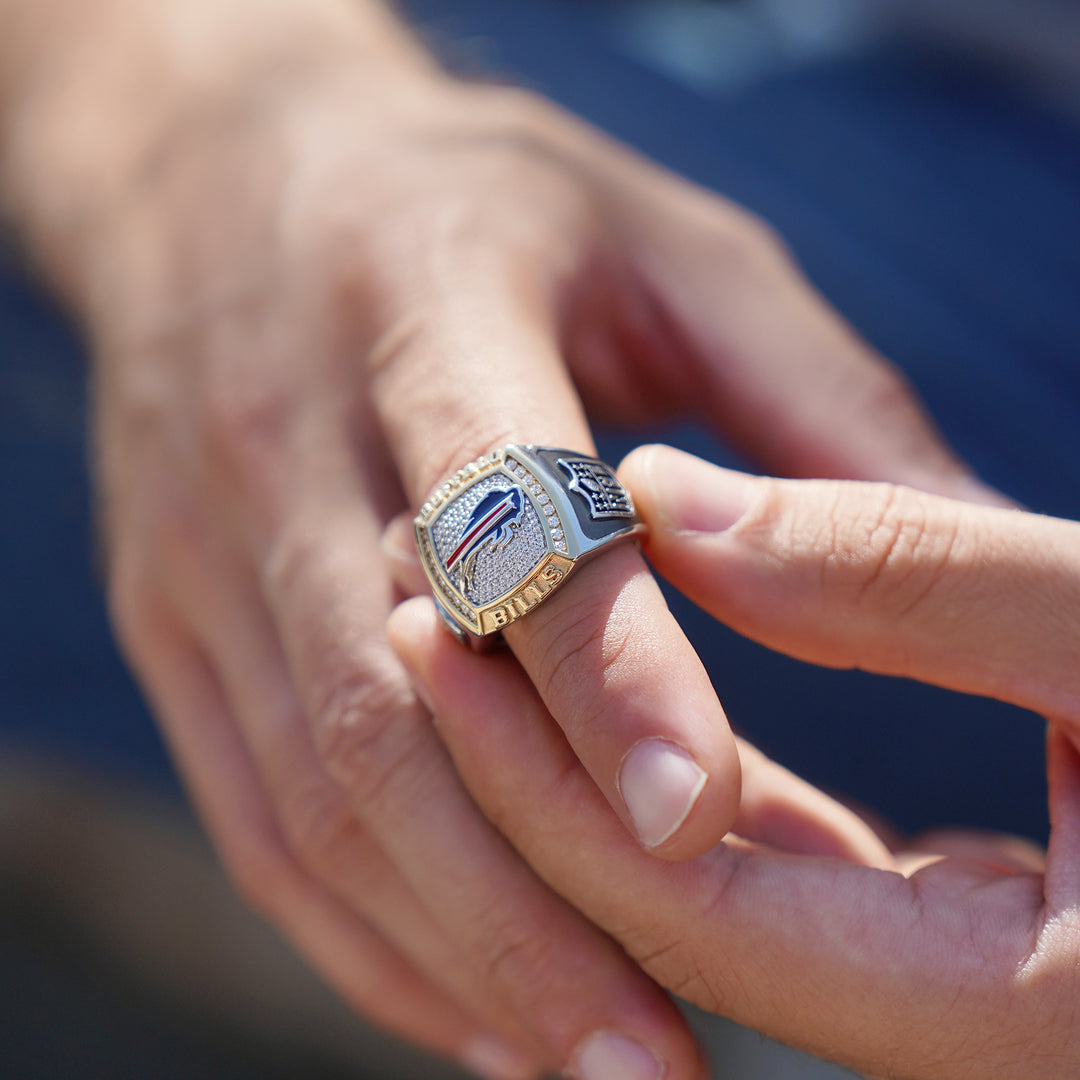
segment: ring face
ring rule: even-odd
[[[535,607],[560,585],[577,563],[610,541],[635,534],[640,529],[631,498],[609,467],[597,460],[566,451],[523,446],[509,446],[467,465],[432,495],[415,520],[416,543],[442,618],[458,636],[484,636],[498,631]]]

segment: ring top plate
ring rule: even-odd
[[[579,560],[613,538],[636,531],[637,521],[629,494],[604,463],[568,451],[510,445],[464,467],[432,495],[415,520],[415,534],[422,562],[444,620],[460,636],[463,629],[478,637],[498,631],[540,603],[566,576]]]

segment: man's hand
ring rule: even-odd
[[[394,586],[379,543],[386,523],[459,465],[510,440],[593,450],[586,415],[626,422],[690,413],[716,426],[779,471],[890,478],[958,494],[980,491],[937,439],[899,376],[847,330],[803,281],[767,229],[734,207],[667,174],[534,97],[503,88],[462,84],[443,76],[376,4],[242,0],[1,0],[26,42],[5,106],[5,187],[33,253],[85,322],[96,352],[96,459],[112,608],[118,633],[230,870],[250,900],[279,923],[361,1010],[420,1041],[500,1077],[571,1063],[582,1074],[697,1076],[698,1058],[676,1012],[618,948],[548,888],[478,811],[384,637]],[[599,559],[507,636],[519,662],[625,833],[664,859],[693,858],[718,843],[739,814],[739,756],[711,686],[635,549],[626,546]],[[850,849],[826,827],[823,844]]]
[[[1080,675],[1080,524],[946,500],[892,485],[758,479],[720,469],[663,447],[633,453],[621,469],[651,527],[648,552],[658,570],[723,621],[767,644],[812,662],[902,675],[1023,705],[1049,718],[1048,771],[1052,835],[1046,854],[1016,839],[949,832],[923,838],[909,849],[878,856],[847,811],[803,794],[786,800],[794,782],[752,753],[744,758],[744,801],[733,833],[719,848],[683,865],[660,865],[626,843],[530,687],[510,658],[465,659],[442,641],[427,601],[412,601],[394,615],[394,642],[437,712],[442,733],[469,788],[518,849],[558,890],[616,936],[658,981],[702,1006],[873,1076],[934,1080],[1067,1078],[1080,1071],[1075,1011],[1080,967]],[[516,715],[513,729],[488,718]]]

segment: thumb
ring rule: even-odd
[[[648,555],[659,572],[701,606],[742,633],[780,651],[817,664],[905,676],[957,690],[996,697],[1062,719],[1080,719],[1080,675],[1074,662],[1080,643],[1080,524],[1011,510],[975,505],[892,485],[842,481],[797,481],[757,478],[723,469],[669,448],[656,446],[634,451],[619,470],[649,525]]]

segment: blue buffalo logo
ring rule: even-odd
[[[491,491],[481,499],[465,524],[458,540],[446,563],[448,572],[460,566],[463,579],[467,585],[471,577],[474,560],[481,549],[488,545],[493,551],[505,544],[512,536],[514,531],[520,524],[525,509],[525,497],[521,488],[515,485],[509,489],[499,489]]]

